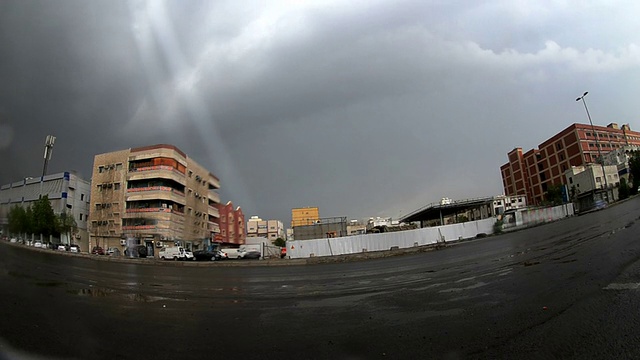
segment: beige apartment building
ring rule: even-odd
[[[92,246],[98,245],[104,248],[114,247],[124,249],[128,241],[146,246],[148,256],[156,256],[161,248],[180,245],[193,249],[203,248],[219,231],[219,208],[220,198],[216,190],[220,188],[219,179],[175,146],[161,144],[95,155],[93,168],[90,211],[90,237]]]
[[[272,242],[279,238],[286,239],[285,230],[282,222],[278,220],[263,220],[257,216],[252,216],[247,223],[247,237],[263,237],[268,239]]]

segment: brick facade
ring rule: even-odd
[[[509,161],[500,167],[505,195],[509,196],[520,195],[526,195],[528,204],[536,205],[542,202],[548,187],[552,185],[565,184],[566,180],[563,175],[572,166],[580,166],[597,162],[599,147],[602,155],[627,145],[640,145],[640,132],[631,131],[628,125],[624,125],[620,128],[617,124],[613,123],[605,127],[585,124],[573,124],[563,130],[539,145],[537,149],[532,149],[524,153],[522,148],[515,148],[507,154]]]

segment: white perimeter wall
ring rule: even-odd
[[[287,255],[292,258],[305,258],[313,256],[327,256],[358,253],[365,251],[375,251],[388,250],[392,247],[405,248],[434,244],[441,239],[448,241],[455,240],[473,238],[479,233],[492,234],[495,218],[449,225],[396,232],[358,235],[345,237],[308,240],[295,240],[287,242]]]
[[[308,240],[299,240],[287,241],[287,255],[292,258],[305,258],[313,256],[328,256],[359,253],[366,251],[375,251],[388,250],[392,247],[405,248],[434,244],[441,239],[448,241],[473,238],[482,233],[493,234],[493,226],[496,221],[495,217],[483,220],[466,222],[464,223],[397,232],[374,234],[368,234],[336,238]],[[571,203],[550,208],[530,209],[523,209],[515,212],[517,227],[524,227],[557,220],[574,215],[574,209]]]

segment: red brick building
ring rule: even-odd
[[[598,147],[599,145],[602,155],[626,145],[640,145],[640,132],[631,131],[628,125],[618,126],[615,122],[604,127],[585,124],[573,124],[542,143],[536,148],[523,153],[522,148],[515,148],[507,154],[509,161],[500,167],[505,195],[511,196],[518,195],[526,195],[528,204],[534,205],[542,202],[548,186],[566,183],[563,174],[573,166],[579,166],[591,163],[595,163],[598,157]]]
[[[215,241],[225,244],[235,244],[239,245],[245,243],[246,234],[245,223],[245,218],[241,208],[240,207],[234,208],[232,202],[227,202],[226,205],[219,204],[220,222],[220,233],[216,234]]]

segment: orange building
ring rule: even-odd
[[[311,225],[319,221],[319,211],[318,207],[306,207],[302,208],[292,208],[292,216],[291,227]]]
[[[573,124],[542,143],[536,148],[523,153],[522,148],[515,148],[507,154],[509,161],[500,167],[503,183],[504,192],[506,196],[527,195],[527,204],[535,205],[541,203],[544,199],[544,195],[550,185],[565,184],[564,173],[573,166],[580,166],[597,162],[599,148],[602,155],[627,145],[640,145],[640,132],[631,131],[628,125],[618,126],[614,122],[605,127],[586,124]]]

